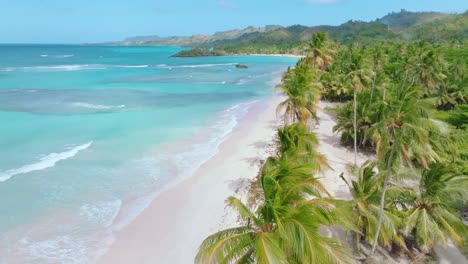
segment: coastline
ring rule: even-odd
[[[280,123],[276,116],[276,107],[286,97],[276,95],[255,103],[244,118],[240,120],[238,125],[220,146],[217,153],[197,170],[192,177],[159,194],[143,212],[131,223],[115,234],[116,239],[107,253],[98,259],[98,263],[193,263],[198,247],[206,237],[219,230],[237,226],[237,216],[230,210],[226,209],[225,200],[232,195],[245,199],[245,190],[249,182],[256,177],[260,168],[260,162],[269,156]],[[348,188],[339,175],[344,171],[344,177],[349,181],[351,176],[347,169],[353,158],[353,151],[340,145],[339,136],[331,131],[336,122],[323,110],[331,104],[320,101],[318,114],[321,122],[313,129],[320,141],[319,152],[326,156],[332,169],[320,176],[323,183],[334,197],[347,200],[352,198]],[[359,152],[358,158],[359,164],[370,158]],[[329,235],[342,236],[333,230],[328,230]]]
[[[256,177],[260,167],[260,160],[264,160],[269,154],[269,145],[273,142],[279,122],[276,117],[276,107],[285,97],[275,95],[255,103],[249,110],[248,114],[240,120],[237,126],[224,142],[220,146],[217,153],[200,167],[196,171],[193,176],[187,179],[170,189],[160,193],[142,213],[131,223],[115,234],[115,240],[108,252],[98,259],[98,263],[192,263],[198,247],[207,236],[221,229],[237,225],[236,220],[236,215],[226,210],[224,202],[231,195],[240,196],[250,180]]]

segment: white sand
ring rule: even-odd
[[[313,130],[320,142],[318,151],[326,156],[329,164],[333,170],[329,170],[322,176],[321,181],[333,197],[348,200],[353,198],[348,187],[344,181],[340,178],[340,174],[344,172],[344,178],[351,184],[352,175],[349,172],[348,167],[353,165],[354,157],[354,150],[343,147],[340,143],[340,135],[333,133],[333,127],[337,124],[330,115],[325,112],[326,107],[333,107],[333,104],[320,101],[318,104],[320,108],[317,112],[319,119],[319,124]],[[358,156],[357,160],[359,165],[367,160],[373,158],[358,152]]]

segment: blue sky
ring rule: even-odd
[[[0,0],[0,43],[71,43],[98,42],[120,40],[126,37],[140,35],[155,35],[166,36],[175,35],[208,34],[220,31],[249,26],[261,26],[270,24],[285,25],[301,24],[306,25],[316,25],[323,24],[338,25],[351,19],[369,21],[382,16],[391,11],[398,11],[403,8],[412,11],[421,11],[464,12],[468,7],[468,0],[191,0],[26,0]]]

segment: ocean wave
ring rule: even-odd
[[[66,58],[72,57],[76,56],[73,54],[57,55],[50,55],[46,54],[42,54],[38,56],[45,58],[47,57],[58,58]]]
[[[76,107],[79,107],[91,109],[101,109],[101,110],[117,108],[123,108],[127,106],[123,105],[106,105],[94,104],[82,102],[75,102],[71,104]]]
[[[44,66],[36,66],[16,67],[12,67],[0,68],[0,71],[24,71],[28,72],[35,71],[67,71],[88,70],[99,70],[106,69],[106,67],[102,65],[75,64],[77,65],[66,65]]]
[[[150,66],[148,65],[109,65],[109,67],[127,68],[147,68]]]
[[[0,182],[3,182],[18,174],[23,174],[35,171],[42,170],[52,167],[54,167],[57,162],[71,158],[75,156],[79,152],[90,147],[94,141],[91,141],[85,144],[77,146],[66,151],[58,153],[51,153],[46,156],[41,158],[39,162],[34,163],[26,165],[16,169],[11,169],[0,173]]]
[[[70,65],[64,65],[42,66],[36,66],[14,67],[10,67],[0,68],[0,72],[23,71],[27,72],[36,71],[67,71],[90,70],[104,70],[110,68],[147,68],[151,65],[123,65],[101,64],[72,64]],[[155,66],[158,67],[164,67],[162,66]],[[65,56],[67,55],[62,55]]]

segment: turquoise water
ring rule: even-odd
[[[287,67],[295,64],[296,59],[273,57],[230,57],[170,58],[181,48],[173,47],[106,47],[42,45],[0,45],[0,229],[0,263],[89,263],[97,253],[96,248],[112,242],[112,233],[129,223],[159,191],[190,175],[198,166],[216,152],[217,147],[245,114],[252,103],[272,95],[272,80],[277,79]],[[249,69],[235,69],[235,63],[247,64]]]

